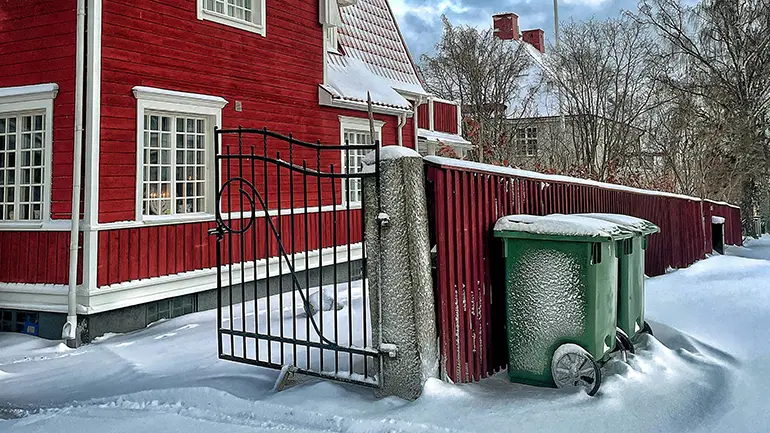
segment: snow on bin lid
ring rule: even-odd
[[[711,219],[712,224],[724,224],[725,222],[725,218],[718,216],[712,216]]]
[[[553,214],[545,216],[523,215],[509,215],[501,218],[495,223],[494,231],[510,231],[541,235],[578,237],[595,237],[612,239],[626,237],[627,233],[615,224],[611,222],[574,215]]]
[[[603,213],[587,213],[578,215],[581,216],[603,220],[626,227],[646,232],[650,232],[654,228],[654,232],[658,232],[659,228],[649,221],[639,218],[623,214]]]

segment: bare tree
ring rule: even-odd
[[[563,29],[559,47],[548,57],[548,79],[561,95],[562,109],[568,117],[567,132],[570,137],[575,160],[579,166],[585,167],[590,177],[607,180],[615,176],[639,154],[640,140],[647,117],[661,102],[661,94],[657,91],[654,80],[662,67],[658,56],[659,45],[645,26],[627,16],[619,18],[568,23]]]
[[[762,185],[770,171],[770,140],[766,134],[770,104],[770,19],[770,0],[704,0],[693,7],[678,0],[641,0],[638,22],[653,26],[670,47],[665,60],[674,67],[660,79],[667,87],[691,98],[692,115],[696,117],[701,132],[694,134],[701,139],[708,138],[706,153],[714,156],[717,160],[704,170],[714,172],[703,181],[715,193],[725,199],[740,200],[746,216],[757,207]]]
[[[464,114],[471,117],[474,124],[467,138],[476,143],[478,160],[492,159],[495,163],[507,158],[513,138],[506,127],[506,119],[512,110],[525,110],[530,106],[531,92],[522,92],[522,83],[531,64],[531,60],[524,50],[523,44],[515,41],[505,41],[495,38],[491,29],[483,30],[468,26],[454,26],[443,16],[444,30],[442,38],[437,44],[433,55],[422,55],[420,71],[428,90],[441,98],[460,101]]]

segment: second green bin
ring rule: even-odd
[[[632,237],[631,233],[609,222],[570,215],[552,215],[541,217],[526,215],[513,215],[499,219],[494,230],[494,235],[503,239],[506,271],[506,302],[509,361],[508,374],[512,381],[541,386],[558,386],[553,375],[552,364],[556,350],[566,344],[580,346],[596,364],[605,359],[616,345],[616,324],[618,260],[616,256],[616,242]]]
[[[660,232],[659,227],[646,220],[630,216],[618,214],[595,213],[580,215],[614,223],[634,233],[634,237],[620,242],[618,247],[621,253],[619,257],[618,292],[618,311],[617,326],[631,338],[643,330],[650,330],[644,319],[645,301],[644,279],[645,275],[645,253],[647,246],[647,236]]]

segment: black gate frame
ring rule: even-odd
[[[270,131],[266,128],[259,129],[241,128],[233,129],[214,129],[216,203],[216,227],[208,232],[216,237],[218,353],[220,359],[277,369],[284,368],[286,344],[294,348],[289,367],[303,374],[373,387],[381,387],[381,354],[374,347],[373,330],[367,334],[368,270],[365,245],[366,215],[364,179],[375,178],[378,205],[374,215],[379,214],[380,174],[380,143],[376,141],[370,145],[324,145],[296,140],[291,133],[287,136]],[[330,213],[333,219],[334,303],[338,301],[337,249],[338,199],[336,192],[336,179],[347,183],[346,218],[347,243],[348,299],[351,299],[352,275],[351,248],[350,188],[351,180],[358,179],[360,183],[361,203],[360,210],[362,255],[363,323],[353,324],[351,307],[348,316],[348,345],[339,345],[338,310],[326,314],[334,314],[335,342],[323,333],[323,308],[319,309],[320,326],[316,322],[310,303],[310,281],[307,266],[309,235],[319,242],[319,296],[323,295],[323,213]],[[297,338],[297,304],[293,312],[293,335],[288,337],[284,333],[283,300],[280,296],[280,337],[271,332],[270,295],[298,292],[306,320],[306,339]],[[257,300],[257,212],[262,212],[266,222],[264,235],[265,255],[267,274],[265,281],[267,293],[267,333],[259,332]],[[277,189],[275,209],[269,209],[270,194],[266,187],[272,183],[267,173],[270,166],[276,170],[275,185],[281,185],[281,171],[289,170],[292,257],[282,241],[281,214],[281,187]],[[321,166],[321,155],[332,152],[341,157],[343,152],[348,165],[351,151],[374,151],[374,167],[355,173],[336,171],[333,163],[326,173]],[[294,248],[296,206],[295,173],[302,175],[302,192],[304,204],[304,252]],[[255,265],[252,283],[255,306],[254,331],[247,331],[246,320],[247,297],[244,264],[253,261]],[[308,177],[314,178],[318,203],[318,233],[309,233],[308,190]],[[238,294],[232,283],[233,265],[241,263],[240,303],[241,329],[235,329],[233,294]],[[271,293],[269,267],[271,239],[277,241],[279,257],[278,289]],[[237,185],[240,212],[232,212],[232,194],[228,194],[228,218],[223,218],[221,205],[224,193]],[[315,169],[308,168],[306,157],[299,166],[295,161],[295,148],[315,151]],[[332,211],[323,212],[322,179],[331,179]],[[279,150],[271,157],[268,138],[288,145],[289,161],[282,159]],[[252,260],[244,260],[245,247],[244,236],[250,231],[254,232],[254,256]],[[304,288],[294,265],[297,254],[305,254],[306,263]],[[256,162],[262,163],[265,197],[254,184]],[[364,347],[353,347],[352,342],[353,325],[362,326]],[[237,136],[237,153],[231,153],[228,145],[222,153],[222,141],[225,136]],[[363,357],[363,379],[353,377],[354,356]],[[334,372],[324,370],[324,351],[334,351]],[[350,370],[348,376],[340,375],[339,364],[341,354],[348,357]],[[304,346],[306,353],[305,369],[297,365],[297,346]],[[320,350],[320,368],[311,368],[311,348]],[[260,360],[259,351],[260,341],[267,341],[268,361]],[[253,360],[247,353],[247,339],[255,339],[256,355]],[[236,246],[241,248],[240,261],[233,261],[233,237],[238,237]],[[280,347],[281,363],[273,362],[272,349],[276,341]],[[261,143],[261,148],[244,144],[244,140],[256,137]],[[291,275],[291,289],[284,290],[282,276]],[[242,356],[235,356],[236,337],[241,339]],[[223,309],[229,309],[229,328],[223,325]],[[226,239],[230,246],[227,258],[223,257],[222,242]],[[223,351],[223,339],[230,337],[230,354]],[[250,164],[251,182],[245,177],[244,162]],[[278,212],[278,226],[274,223],[269,212]],[[230,284],[223,285],[223,275],[229,271]],[[311,341],[310,325],[320,341]],[[245,204],[251,209],[251,215],[244,219]],[[237,173],[231,173],[233,161],[237,161]],[[223,299],[224,291],[229,291],[226,303]],[[369,362],[376,372],[370,375]],[[233,213],[240,213],[240,218],[233,219]],[[289,272],[283,271],[284,262]],[[230,264],[227,272],[222,269]]]

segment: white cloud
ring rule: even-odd
[[[408,0],[390,0],[390,5],[397,18],[402,16],[408,12],[414,14],[439,16],[445,13],[463,13],[469,10],[470,8],[461,6],[460,2],[445,0],[440,1],[436,4],[418,6],[410,5]]]

